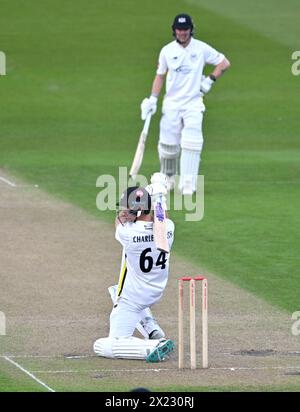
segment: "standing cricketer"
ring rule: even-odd
[[[152,86],[151,96],[144,99],[141,105],[142,119],[144,120],[150,110],[154,114],[157,108],[157,101],[163,85],[166,73],[166,93],[163,101],[158,150],[161,168],[161,172],[167,175],[169,179],[169,190],[174,188],[178,159],[180,154],[180,169],[179,190],[186,195],[191,195],[196,191],[199,166],[203,143],[202,126],[203,115],[205,108],[202,97],[209,92],[214,83],[229,67],[230,63],[224,55],[205,43],[193,38],[194,25],[190,16],[186,14],[180,14],[175,17],[172,27],[173,34],[175,40],[163,47],[160,53],[157,71]],[[203,76],[203,70],[206,64],[214,65],[214,69],[208,77]]]
[[[116,238],[123,247],[121,270],[118,285],[108,288],[114,304],[110,317],[110,331],[108,337],[98,339],[94,344],[94,350],[97,355],[110,358],[141,359],[150,362],[158,362],[164,360],[174,347],[173,341],[165,338],[165,334],[153,317],[150,308],[154,304],[161,299],[168,280],[169,264],[169,253],[159,251],[155,246],[153,232],[153,214],[151,210],[151,197],[156,195],[155,190],[161,193],[161,188],[156,184],[152,188],[150,184],[146,189],[138,187],[129,187],[122,195],[116,220]],[[167,218],[167,225],[168,241],[171,249],[174,236],[174,223]],[[136,327],[143,334],[144,339],[133,336]]]

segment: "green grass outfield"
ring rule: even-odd
[[[142,124],[139,107],[141,100],[149,94],[159,51],[162,45],[172,40],[170,26],[175,13],[186,11],[193,16],[196,26],[196,36],[226,53],[232,64],[230,71],[218,81],[206,99],[207,110],[204,127],[205,145],[202,157],[201,174],[205,174],[205,218],[200,222],[186,223],[182,211],[173,214],[176,225],[175,252],[211,271],[234,282],[280,308],[292,312],[299,310],[300,187],[299,101],[300,77],[291,74],[291,53],[295,51],[300,3],[294,0],[268,1],[268,10],[257,0],[250,2],[232,0],[228,3],[190,0],[184,1],[95,0],[85,1],[31,0],[26,2],[2,0],[0,18],[0,49],[7,54],[7,76],[0,77],[0,166],[37,184],[42,188],[83,208],[102,219],[113,219],[113,212],[101,213],[96,209],[95,201],[98,190],[95,185],[97,177],[102,174],[118,175],[118,166],[130,166]],[[160,117],[157,113],[152,123],[141,173],[148,176],[159,168],[156,146]]]
[[[232,384],[218,385],[196,386],[193,382],[193,375],[191,375],[188,382],[182,374],[183,384],[172,384],[173,374],[170,370],[170,375],[168,380],[162,380],[158,375],[150,380],[146,379],[147,385],[144,380],[137,382],[140,370],[136,372],[133,366],[132,373],[129,379],[125,372],[114,375],[103,373],[105,370],[96,370],[95,359],[72,360],[54,358],[34,359],[23,358],[15,360],[29,371],[34,371],[34,376],[39,378],[45,384],[56,392],[129,392],[135,387],[143,386],[142,383],[153,392],[299,392],[299,386],[296,381],[292,383],[274,384],[261,384],[236,385]],[[42,384],[37,382],[12,365],[0,358],[0,392],[48,392],[47,388],[42,386]],[[47,368],[55,369],[57,373],[47,373]],[[70,372],[60,373],[58,371],[62,368]],[[199,374],[203,371],[198,370]]]

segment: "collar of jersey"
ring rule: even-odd
[[[187,51],[191,49],[194,41],[194,38],[192,37],[190,42],[187,47],[184,47],[179,43],[175,40],[176,43],[180,50],[184,50]]]

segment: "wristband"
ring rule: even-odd
[[[211,75],[210,73],[209,78],[215,82],[217,79],[212,73]]]

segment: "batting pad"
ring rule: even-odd
[[[180,151],[180,146],[178,145],[167,145],[160,142],[159,141],[158,150],[159,156],[161,168],[160,167],[161,172],[167,175],[167,176],[171,176],[176,175],[177,171],[177,167],[178,159]]]
[[[187,185],[191,185],[192,190],[196,192],[197,184],[197,179],[200,162],[200,152],[194,151],[192,150],[182,149],[181,157],[180,162],[180,168],[181,172],[180,175],[179,188],[180,190]]]
[[[130,337],[128,338],[101,338],[96,341],[93,348],[95,353],[99,356],[111,358],[134,359],[146,359],[148,355],[152,352],[155,347],[159,344],[160,340],[149,340],[141,339],[134,337]]]

